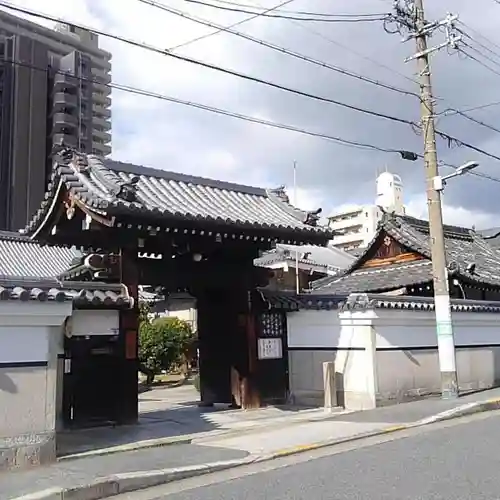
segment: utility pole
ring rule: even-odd
[[[444,21],[431,23],[427,23],[425,19],[423,0],[414,0],[404,24],[414,30],[408,39],[415,38],[416,42],[417,53],[406,61],[417,59],[420,84],[421,114],[421,128],[424,141],[424,157],[431,251],[438,350],[439,362],[441,377],[442,395],[443,399],[452,399],[458,397],[458,382],[456,368],[456,358],[451,309],[448,274],[443,223],[441,193],[434,186],[434,180],[439,174],[434,121],[434,108],[429,57],[431,53],[457,41],[449,36],[446,42],[436,47],[429,49],[427,43],[427,35],[439,26],[449,27],[456,17],[448,15]],[[411,3],[406,1],[407,8]],[[399,10],[397,14],[401,14],[403,10]]]

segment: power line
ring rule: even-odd
[[[348,17],[355,16],[359,17],[363,15],[369,16],[374,14],[336,14],[322,13],[306,11],[289,10],[283,9],[279,9],[279,12],[286,14],[292,14],[305,16],[324,17]],[[214,2],[219,4],[228,5],[232,7],[239,7],[253,9],[259,9],[263,10],[263,7],[255,7],[254,5],[224,0],[212,0],[212,4]]]
[[[263,13],[262,16],[264,17],[280,19],[287,19],[304,21],[329,23],[336,22],[370,22],[383,20],[387,18],[387,13],[361,14],[355,14],[323,15],[312,17],[306,17],[272,13]],[[227,7],[215,5],[201,0],[183,0],[186,2],[220,10],[248,14],[255,14],[255,12],[243,8],[235,7]]]
[[[495,48],[500,50],[500,46],[499,44],[494,42],[489,38],[482,34],[477,30],[476,30],[467,24],[460,20],[458,20],[458,24],[459,23],[473,33],[478,37],[481,38],[492,45]]]
[[[496,101],[494,102],[485,104],[467,108],[459,110],[451,108],[447,108],[447,109],[439,113],[437,113],[438,116],[442,115],[446,116],[474,111],[484,109],[491,107],[500,105],[500,101]]]
[[[312,28],[308,25],[304,25],[296,21],[290,21],[295,25],[331,43],[340,47],[345,50],[349,51],[362,58],[376,64],[380,67],[382,67],[404,78],[417,85],[419,85],[417,81],[387,66],[382,63],[367,56],[359,53],[347,46],[335,40]],[[491,125],[476,119],[466,114],[466,110],[458,110],[454,108],[446,108],[454,112],[455,113],[447,113],[447,115],[458,114],[462,117],[496,132],[500,132],[500,130]],[[395,88],[382,82],[372,80],[368,83],[374,83],[401,93],[414,96],[420,99],[419,95],[413,92]],[[349,75],[359,79],[360,75],[353,75],[351,71]],[[366,77],[360,77],[366,81]]]
[[[103,83],[98,79],[79,77],[65,71],[53,69],[37,66],[19,61],[0,57],[0,61],[18,66],[48,73],[50,71],[57,74],[62,74],[70,77],[78,81],[102,85],[109,88],[140,96],[154,98],[160,100],[203,110],[216,114],[234,118],[244,121],[289,131],[334,142],[345,146],[363,149],[373,150],[386,153],[396,153],[411,159],[410,157],[421,158],[419,154],[404,150],[391,148],[386,148],[369,143],[351,140],[340,137],[313,131],[302,128],[258,118],[195,102],[181,99],[127,85],[116,83]]]
[[[35,17],[40,18],[54,22],[68,24],[80,29],[92,32],[98,35],[121,41],[130,45],[164,55],[179,60],[190,63],[250,81],[258,83],[290,93],[313,99],[318,101],[331,103],[345,108],[372,116],[389,120],[395,122],[409,125],[415,129],[420,129],[419,125],[412,121],[359,107],[324,97],[304,92],[248,75],[224,68],[188,57],[170,53],[163,49],[117,35],[111,34],[105,31],[78,24],[59,18],[34,11],[24,8],[13,6],[3,1],[0,1],[0,6]],[[436,130],[437,134],[448,141],[449,144],[454,143],[468,148],[500,161],[500,157],[489,153],[452,136]]]
[[[101,30],[67,21],[63,19],[41,13],[24,8],[19,7],[15,7],[0,0],[0,6],[19,12],[47,20],[71,25],[77,28],[92,32],[98,35],[117,40],[127,44],[179,60],[193,64],[259,84],[265,85],[272,88],[318,101],[324,102],[379,118],[383,118],[387,120],[412,126],[418,128],[418,124],[410,120],[405,119],[353,105],[325,97],[312,94],[256,77],[225,68],[189,57],[178,55],[148,44],[130,39]]]
[[[193,43],[203,40],[241,25],[255,19],[260,17],[263,13],[259,13],[244,19],[225,27],[222,27],[212,32],[195,38],[172,47],[167,50],[173,51],[187,46]],[[279,8],[282,6],[292,3],[295,0],[287,0],[275,6],[264,11],[265,13],[270,12]]]
[[[463,30],[459,28],[456,28],[459,33],[460,33],[471,41],[475,43],[484,49],[498,58],[500,58],[500,55],[496,52],[485,45],[479,41],[474,39],[473,37]]]
[[[247,40],[265,47],[312,64],[319,66],[362,81],[393,91],[406,95],[418,96],[413,92],[408,91],[353,72],[351,71],[305,55],[252,36],[242,32],[237,31],[228,26],[227,28],[215,23],[199,17],[194,16],[179,10],[167,6],[155,0],[137,0],[140,2],[164,11],[203,25],[208,27],[215,28]]]
[[[495,132],[500,133],[500,129],[497,128],[492,125],[482,121],[470,116],[459,110],[454,110],[454,114],[457,114],[475,123],[491,130]]]
[[[480,60],[463,49],[461,47],[460,52],[461,52],[469,58],[498,76],[500,76],[500,71],[498,71],[492,68]],[[476,52],[478,52],[482,55],[478,50],[474,48],[467,44],[465,44],[467,47]]]

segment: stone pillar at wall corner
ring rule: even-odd
[[[377,395],[378,391],[376,365],[376,335],[374,325],[374,321],[377,317],[373,309],[368,307],[356,309],[344,309],[339,312],[340,325],[341,329],[339,343],[339,348],[335,363],[335,377],[337,381],[337,391],[339,404],[350,410],[363,410],[372,409],[377,406]]]

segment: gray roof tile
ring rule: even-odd
[[[287,311],[297,311],[301,309],[316,310],[329,310],[339,308],[339,305],[348,297],[340,295],[336,296],[330,295],[297,294],[293,292],[281,291],[278,292],[265,289],[261,289],[260,292],[262,300],[267,307],[275,309],[279,309]]]
[[[32,278],[26,279],[0,277],[0,301],[15,301],[26,302],[30,301],[47,302],[57,302],[72,301],[75,308],[88,307],[128,307],[132,306],[132,299],[128,296],[123,285],[91,282],[61,282],[51,278],[37,280]]]
[[[90,209],[114,216],[135,216],[169,223],[176,220],[210,222],[221,225],[234,225],[249,228],[300,232],[328,236],[328,229],[317,226],[318,214],[301,211],[290,205],[282,189],[270,190],[234,184],[103,159],[95,156],[86,156],[64,149],[54,167],[50,186],[41,207],[24,231],[31,235],[40,225],[51,209],[52,201],[62,185]]]
[[[353,264],[339,276],[323,278],[312,283],[311,286],[315,293],[339,293],[387,291],[408,286],[425,283],[432,280],[430,265],[429,227],[428,222],[408,216],[400,216],[385,214],[380,224],[377,233],[371,243]],[[500,288],[500,251],[490,245],[477,233],[466,228],[444,225],[445,241],[449,274],[454,275],[465,281]],[[421,254],[427,260],[404,264],[397,264],[378,268],[356,269],[380,238],[382,233],[388,234],[410,250]],[[475,264],[474,271],[468,269],[469,264]]]
[[[45,246],[18,233],[0,231],[0,277],[39,278],[54,278],[71,266],[73,260],[81,255],[78,250],[71,248],[52,246]]]
[[[313,293],[323,293],[347,294],[357,292],[381,292],[388,291],[407,286],[412,286],[428,283],[432,278],[432,267],[430,261],[424,260],[406,264],[393,265],[381,268],[360,269],[339,277],[327,277],[317,280],[312,283]]]
[[[344,269],[350,266],[356,258],[334,247],[325,247],[314,245],[299,245],[277,244],[275,249],[265,253],[260,257],[254,260],[255,266],[264,267],[280,262],[286,261],[294,265],[296,252],[299,252],[299,263],[318,268],[326,273],[329,271],[336,271]]]
[[[379,294],[354,293],[349,295],[343,294],[334,295],[330,294],[296,294],[292,292],[273,292],[261,290],[261,299],[268,308],[290,312],[301,310],[356,310],[379,309],[414,310],[432,311],[435,307],[434,298],[428,297],[394,296]],[[451,312],[473,312],[500,313],[500,302],[492,302],[461,299],[451,299]]]

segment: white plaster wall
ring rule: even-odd
[[[369,330],[363,321],[344,318],[342,327],[338,311],[300,311],[287,314],[290,386],[291,397],[299,404],[323,405],[322,362],[335,361],[337,396],[340,403],[350,396],[352,405],[366,405],[370,373],[366,371]],[[376,378],[374,388],[379,402],[406,399],[440,390],[440,382],[434,312],[430,311],[416,311],[385,309],[376,309],[371,320],[373,331],[375,364],[372,372]],[[458,378],[461,389],[471,389],[491,387],[500,384],[500,313],[453,313]]]
[[[323,363],[332,360],[335,364],[335,383],[339,404],[346,404],[346,398],[352,400],[349,396],[365,391],[366,381],[363,375],[357,370],[357,366],[365,364],[365,340],[358,330],[348,326],[342,329],[338,311],[317,311],[310,310],[287,313],[287,319],[290,397],[297,404],[317,406],[323,404]]]
[[[23,303],[0,304],[0,452],[1,458],[0,469],[38,463],[55,459],[55,429],[57,398],[57,354],[60,349],[62,336],[62,325],[66,317],[71,314],[71,303],[45,303],[29,302]]]
[[[340,335],[340,319],[336,310],[328,311],[321,310],[317,311],[307,310],[287,313],[288,347],[297,349],[304,348],[310,349],[315,348],[323,349],[327,348],[332,349],[339,347]]]
[[[20,362],[37,362],[42,361],[46,362],[48,359],[48,341],[50,330],[50,326],[0,326],[0,364]]]
[[[56,389],[57,359],[55,347],[62,335],[61,328],[42,326],[13,326],[9,327],[0,327],[0,438],[20,434],[33,433],[50,431],[54,429],[56,406]]]
[[[119,314],[117,310],[74,310],[72,316],[72,335],[79,336],[117,335],[119,332]]]
[[[376,310],[377,318],[374,323],[376,333],[377,353],[378,396],[381,401],[406,399],[423,394],[440,392],[440,378],[434,312],[428,311]],[[500,381],[500,313],[477,313],[457,312],[452,315],[455,338],[457,370],[460,389],[478,389],[496,386]]]

